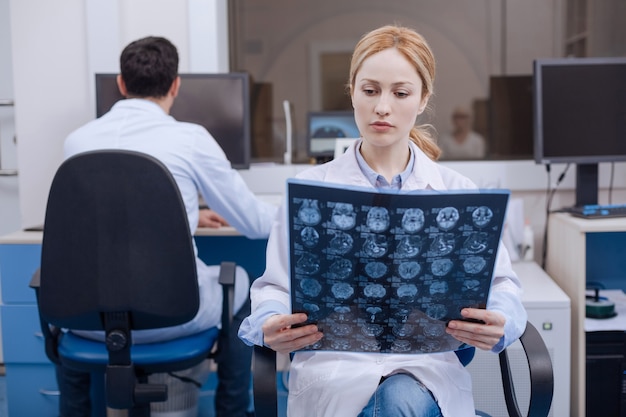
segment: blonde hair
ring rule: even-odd
[[[410,62],[415,66],[416,70],[422,81],[422,100],[426,100],[433,94],[435,73],[435,59],[431,49],[424,38],[412,29],[395,25],[387,25],[374,30],[364,35],[357,44],[352,56],[349,77],[349,83],[350,95],[354,92],[356,76],[364,61],[371,56],[386,49],[395,48]],[[412,128],[409,137],[431,160],[437,160],[442,153],[429,130],[431,125],[419,125]]]

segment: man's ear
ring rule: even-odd
[[[171,87],[170,88],[169,93],[173,98],[177,97],[180,87],[181,83],[181,79],[180,76],[177,76],[172,83]]]
[[[122,96],[126,98],[128,96],[128,92],[124,81],[121,75],[119,73],[116,78],[116,80],[119,91],[122,95]]]

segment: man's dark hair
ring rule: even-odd
[[[129,96],[138,97],[149,97],[160,98],[166,95],[178,74],[178,53],[176,47],[167,39],[160,37],[146,37],[133,42],[124,48],[120,57],[120,70]]]

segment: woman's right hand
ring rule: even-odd
[[[315,324],[311,324],[299,327],[291,327],[302,323],[307,320],[307,315],[303,313],[297,313],[295,314],[283,314],[273,315],[263,323],[262,329],[264,336],[264,343],[272,349],[280,353],[287,354],[294,351],[317,342],[323,337],[323,333],[319,331]]]

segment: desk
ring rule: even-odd
[[[2,337],[4,360],[5,364],[8,412],[10,416],[25,416],[56,417],[58,413],[58,393],[54,368],[46,356],[40,326],[34,291],[28,285],[33,274],[40,265],[42,232],[28,232],[20,231],[0,237],[0,285],[2,301],[0,317],[2,324]],[[267,241],[263,239],[254,240],[248,239],[232,228],[199,229],[195,236],[200,258],[207,264],[216,264],[223,260],[236,262],[247,270],[252,281],[263,273],[265,266],[265,249]]]
[[[580,219],[564,213],[551,214],[549,221],[546,266],[546,271],[571,299],[571,333],[572,339],[571,362],[571,416],[580,417],[585,416],[586,371],[585,304],[586,280],[612,283],[606,288],[612,288],[615,284],[626,285],[626,218],[592,219]]]

